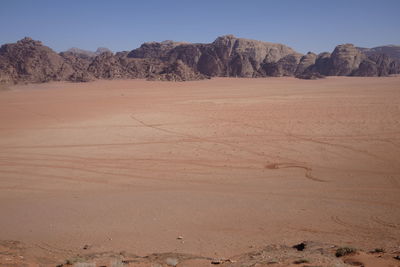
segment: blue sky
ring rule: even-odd
[[[217,36],[231,34],[240,37],[287,44],[296,50],[303,53],[310,51],[316,52],[331,51],[339,43],[353,43],[358,46],[371,47],[386,44],[400,44],[400,0],[250,0],[200,0],[196,1],[186,0],[148,0],[144,1],[112,0],[1,0],[0,11],[0,44],[14,42],[26,36],[39,40],[57,51],[62,51],[72,47],[94,50],[101,45],[115,51],[130,50],[140,46],[142,42],[170,40],[194,42],[212,42]]]

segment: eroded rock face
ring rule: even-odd
[[[84,59],[90,59],[95,57],[101,54],[106,52],[110,52],[112,53],[108,48],[102,47],[97,48],[97,49],[95,52],[81,49],[73,47],[64,52],[59,53],[62,54],[66,54],[71,55]]]
[[[350,75],[358,69],[362,61],[366,59],[366,56],[358,49],[354,45],[350,44],[345,44],[337,46],[331,55],[329,63],[329,68],[328,75],[335,76],[346,76]]]
[[[276,62],[274,63],[266,63],[263,68],[267,76],[273,76],[277,77],[284,76],[293,76],[295,73],[302,57],[302,55],[297,53],[293,53],[295,54],[290,54],[282,58]]]
[[[367,50],[355,47],[351,44],[338,45],[332,54],[328,53],[315,54],[310,52],[303,55],[284,45],[239,38],[232,35],[218,37],[214,42],[207,44],[194,44],[170,41],[146,43],[134,50],[114,53],[104,48],[100,48],[95,52],[73,49],[58,54],[38,41],[26,37],[16,43],[3,45],[0,49],[0,83],[39,82],[65,80],[79,82],[90,81],[94,79],[123,79],[140,78],[154,80],[183,81],[203,79],[216,76],[223,77],[257,77],[280,76],[293,76],[304,79],[315,79],[330,75],[349,76],[384,76],[400,73],[400,60],[384,53],[379,53],[388,49],[373,49]],[[390,49],[391,53],[397,54],[396,49]]]
[[[132,58],[151,58],[156,59],[165,58],[170,51],[177,46],[178,46],[185,43],[183,43],[170,41],[171,40],[166,40],[168,41],[158,42],[151,42],[142,44],[139,48],[132,50],[127,56],[127,57]]]
[[[76,55],[75,53],[69,52],[64,52],[60,53],[60,55],[64,60],[66,64],[70,65],[73,71],[73,72],[67,79],[67,80],[77,82],[87,82],[93,80],[95,77],[90,73],[87,70],[91,62],[91,58],[89,57],[84,56],[80,55]]]
[[[116,79],[125,77],[125,70],[118,57],[115,57],[113,53],[109,52],[105,52],[95,57],[88,67],[88,72],[92,73],[96,78],[111,79],[116,78]]]
[[[400,73],[400,61],[392,58],[385,54],[372,54],[366,59],[362,61],[359,67],[353,74],[355,76],[387,76],[391,74],[395,74]]]
[[[0,49],[0,71],[2,79],[6,79],[12,82],[45,82],[50,81],[65,80],[74,73],[70,65],[66,63],[62,57],[46,46],[42,45],[42,43],[26,37],[16,43],[3,45]]]
[[[295,53],[294,50],[284,45],[264,42],[253,40],[237,38],[232,35],[218,37],[213,43],[207,44],[198,44],[178,43],[169,41],[160,43],[146,43],[139,48],[131,51],[127,56],[133,58],[157,58],[171,63],[180,60],[195,71],[207,76],[224,76],[253,77],[257,76],[260,69],[265,62],[274,62],[291,53]]]
[[[317,57],[317,55],[311,52],[308,52],[306,55],[302,56],[295,72],[296,75],[300,75],[305,72],[306,69],[315,64]]]
[[[167,65],[161,72],[155,73],[150,74],[147,78],[149,80],[154,80],[175,81],[188,81],[204,79],[209,77],[194,71],[194,70],[185,64],[180,60],[175,61],[177,62]]]
[[[391,58],[396,60],[400,60],[400,46],[398,45],[388,45],[384,46],[380,46],[372,48],[364,48],[358,47],[359,50],[363,53],[367,55],[368,57],[374,55],[384,54]]]

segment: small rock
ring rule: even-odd
[[[177,258],[167,258],[166,260],[166,264],[170,266],[176,266],[179,262]]]
[[[394,257],[394,259],[399,260],[400,260],[400,255],[398,255]]]
[[[211,261],[211,264],[213,264],[217,265],[222,263],[223,262],[219,259],[215,259]]]
[[[83,246],[83,249],[86,250],[90,248],[90,246],[86,244],[86,245]]]
[[[178,236],[177,238],[178,240],[182,240],[183,238],[183,236]]]
[[[302,243],[300,243],[298,244],[293,246],[293,248],[297,249],[299,251],[303,251],[305,249],[306,245],[303,241]]]
[[[369,252],[371,253],[383,253],[386,251],[382,248],[376,248],[373,250]]]

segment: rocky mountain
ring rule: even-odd
[[[8,83],[11,82],[42,82],[62,80],[68,79],[74,72],[71,66],[58,54],[48,47],[43,45],[40,41],[35,41],[30,38],[24,38],[16,43],[6,44],[0,47],[0,81]]]
[[[103,47],[99,47],[95,52],[78,48],[73,47],[73,48],[68,49],[68,50],[60,53],[65,54],[71,54],[77,57],[83,58],[84,59],[93,58],[103,53],[108,52],[113,52],[107,48]]]
[[[388,45],[386,46],[382,46],[371,48],[364,48],[358,47],[359,50],[368,56],[379,54],[385,54],[390,57],[395,59],[399,59],[400,61],[400,46],[398,45]]]
[[[293,76],[305,79],[314,79],[326,76],[384,76],[400,73],[400,60],[397,53],[399,47],[391,46],[370,49],[358,48],[351,44],[338,45],[332,53],[322,53],[318,55],[311,52],[303,55],[284,45],[240,38],[230,35],[225,35],[217,38],[214,42],[206,44],[197,44],[169,41],[144,43],[139,48],[129,51],[113,53],[105,48],[100,48],[95,52],[73,48],[58,54],[40,42],[27,37],[15,43],[2,45],[0,49],[0,82],[5,83],[57,81],[62,80],[81,82],[96,79],[123,79],[140,78],[152,80],[185,81],[203,79],[211,77],[248,77]]]

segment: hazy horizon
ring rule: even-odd
[[[382,45],[400,45],[400,38],[398,31],[400,20],[397,13],[400,9],[400,2],[392,0],[378,1],[344,1],[324,2],[312,0],[305,3],[291,0],[281,1],[253,1],[245,3],[241,1],[203,1],[199,3],[189,3],[178,0],[165,2],[158,0],[148,1],[144,3],[121,1],[111,3],[107,1],[56,1],[42,0],[36,1],[12,0],[3,0],[0,12],[0,44],[16,42],[26,36],[39,40],[56,51],[61,52],[73,47],[91,51],[95,51],[98,47],[106,47],[114,52],[135,49],[145,42],[170,40],[197,43],[210,43],[218,36],[232,34],[238,37],[285,44],[302,53],[332,51],[337,44],[351,43],[361,47],[374,47]]]

